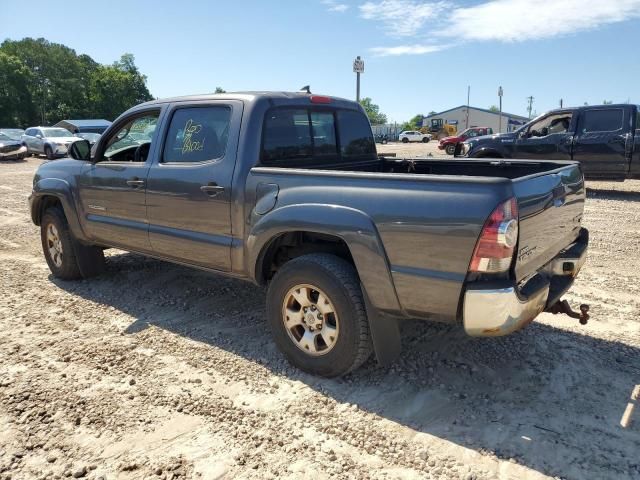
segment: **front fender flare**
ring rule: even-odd
[[[248,236],[246,247],[247,270],[251,278],[256,278],[257,267],[263,253],[273,239],[284,233],[301,231],[331,235],[342,239],[348,247],[353,258],[362,284],[375,309],[397,315],[401,310],[384,248],[373,221],[364,212],[348,207],[322,204],[287,205],[277,209],[262,217],[255,223]]]
[[[31,217],[34,224],[39,225],[42,201],[48,196],[54,196],[60,201],[66,218],[70,228],[75,238],[82,240],[87,240],[80,223],[76,206],[70,186],[66,180],[55,178],[43,178],[35,183],[30,199],[30,203]]]

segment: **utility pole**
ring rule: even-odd
[[[467,99],[466,118],[466,124],[465,129],[468,128],[469,128],[469,113],[470,95],[470,85],[468,86]]]
[[[528,118],[531,119],[531,115],[533,106],[534,97],[533,96],[529,96],[528,98],[527,96],[528,104],[528,109],[527,107],[528,113]]]
[[[353,70],[356,74],[356,100],[359,104],[360,100],[360,76],[364,71],[364,62],[359,55],[357,56],[353,63]]]
[[[560,108],[563,108],[563,99],[561,98],[559,102]]]
[[[502,133],[502,104],[503,90],[502,86],[499,86],[498,92],[499,100],[499,126],[498,133]]]

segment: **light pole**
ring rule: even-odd
[[[467,101],[465,129],[469,128],[469,113],[470,93],[470,84],[468,87],[467,97]]]
[[[502,105],[503,89],[500,85],[498,90],[499,102],[499,127],[498,132],[502,134]]]
[[[353,62],[353,70],[356,74],[356,101],[360,103],[360,76],[364,71],[364,62],[359,55]]]

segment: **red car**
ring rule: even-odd
[[[470,138],[487,135],[493,135],[493,129],[489,127],[472,127],[465,130],[456,136],[446,137],[440,140],[438,147],[441,150],[445,150],[447,154],[452,155],[454,154],[456,144]]]

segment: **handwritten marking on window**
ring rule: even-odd
[[[191,118],[185,123],[184,134],[182,149],[182,154],[198,151],[203,151],[204,149],[205,137],[199,140],[193,139],[193,136],[201,132],[202,128],[202,124],[195,124]]]

